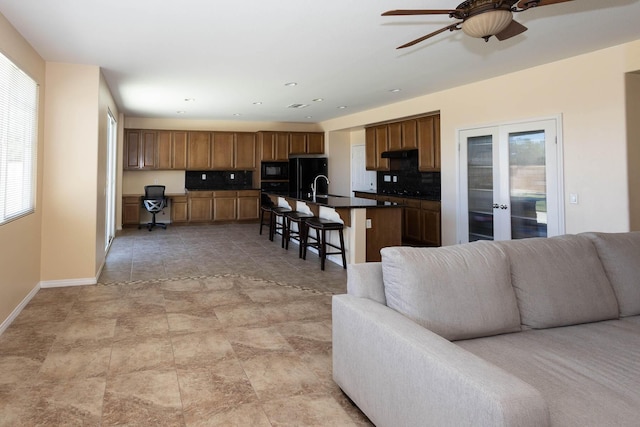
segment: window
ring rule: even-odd
[[[7,58],[0,53],[0,225],[34,211],[35,178],[37,143],[38,87],[34,80],[29,77]]]

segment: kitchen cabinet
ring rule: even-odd
[[[324,133],[314,133],[291,132],[289,138],[289,154],[324,154]]]
[[[403,148],[402,133],[402,125],[401,121],[396,123],[392,123],[387,125],[388,140],[388,150],[391,151],[396,150],[400,150]]]
[[[389,171],[389,159],[385,159],[381,158],[381,152],[388,151],[387,124],[373,127],[366,128],[365,132],[366,138],[366,144],[365,148],[366,156],[366,170],[374,170]]]
[[[170,201],[171,207],[171,223],[184,223],[189,220],[188,211],[188,196],[173,196]]]
[[[213,132],[212,141],[212,161],[211,159],[212,168],[218,170],[254,170],[256,166],[256,157],[255,134],[251,133],[233,132]]]
[[[213,216],[213,192],[209,191],[190,191],[188,194],[188,218],[189,222],[207,222],[212,220]]]
[[[401,122],[402,142],[402,149],[418,149],[417,138],[417,120],[412,119],[410,120],[406,120]],[[439,131],[439,124],[438,126],[438,133]]]
[[[262,131],[257,133],[258,140],[258,144],[260,148],[260,161],[284,161],[288,160],[289,146],[289,133],[285,132],[272,132]]]
[[[140,221],[140,214],[141,202],[139,196],[124,196],[122,199],[122,225],[138,225]]]
[[[235,220],[237,215],[236,207],[237,201],[237,191],[231,191],[225,190],[221,191],[213,191],[213,221],[226,221]]]
[[[154,169],[156,166],[156,132],[147,130],[128,130],[125,131],[124,146],[124,169]]]
[[[212,149],[211,147],[212,157],[211,164],[213,169],[222,170],[229,170],[234,168],[234,133],[230,132],[213,132],[212,137]]]
[[[189,131],[188,136],[187,165],[187,169],[196,170],[203,170],[211,168],[211,132],[193,131]]]
[[[177,169],[182,170],[186,169],[187,157],[187,132],[183,131],[157,131],[156,136],[156,169]]]
[[[428,245],[437,246],[441,246],[441,204],[437,201],[427,201],[423,200],[421,203],[421,223],[422,233],[421,240]]]
[[[236,132],[235,134],[234,157],[234,168],[237,170],[256,170],[256,137],[254,133],[244,132]]]
[[[256,190],[242,190],[238,191],[237,204],[237,220],[254,220],[259,218],[260,204],[260,191]]]
[[[403,240],[420,241],[422,240],[422,224],[420,200],[414,199],[404,199],[402,203],[404,204],[403,213]]]
[[[440,167],[440,143],[439,120],[439,116],[429,116],[417,119],[417,128],[418,162],[418,167],[419,171],[424,172],[439,171]]]

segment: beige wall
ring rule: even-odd
[[[42,233],[42,261],[41,280],[45,282],[74,280],[87,283],[95,282],[96,268],[96,250],[98,210],[97,194],[98,182],[97,176],[99,153],[98,132],[99,128],[98,111],[100,88],[100,69],[96,66],[55,63],[47,63],[46,79],[47,85],[45,108],[45,152]]]
[[[40,104],[38,135],[36,197],[36,208],[35,213],[18,219],[0,226],[0,326],[24,300],[29,293],[36,288],[40,278],[40,243],[42,208],[42,179],[44,136],[43,127],[44,119],[43,110],[45,91],[45,62],[38,54],[21,36],[5,18],[0,13],[0,51],[34,79],[40,86]]]
[[[580,198],[578,206],[565,203],[566,219],[566,232],[573,233],[590,230],[611,231],[629,230],[629,214],[626,149],[625,94],[624,73],[640,69],[640,41],[595,52],[406,101],[324,122],[321,126],[331,135],[334,130],[354,129],[352,141],[366,124],[440,110],[441,114],[442,158],[442,209],[443,243],[449,245],[457,242],[458,159],[457,134],[459,129],[489,124],[552,116],[562,114],[563,121],[565,194],[578,193]]]
[[[325,135],[326,143],[326,152],[330,160],[328,166],[328,173],[330,180],[329,190],[330,194],[352,197],[351,188],[351,149],[350,132],[343,131],[341,132],[333,132],[329,135]]]

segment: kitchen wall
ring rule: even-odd
[[[40,107],[39,116],[36,190],[36,212],[0,226],[0,334],[6,327],[36,289],[40,278],[40,268],[41,256],[40,249],[42,224],[42,182],[44,135],[43,127],[44,119],[44,109]],[[46,87],[45,82],[45,62],[39,55],[0,13],[0,51],[33,78],[39,85],[40,106],[44,105]]]
[[[626,77],[627,139],[627,158],[629,195],[630,211],[630,229],[634,231],[640,231],[640,189],[638,188],[640,185],[640,72],[636,73],[627,73]]]
[[[638,180],[633,188],[629,188],[627,166],[627,127],[625,111],[625,73],[640,70],[640,40],[630,43],[594,52],[405,101],[320,123],[330,138],[334,131],[351,130],[351,144],[361,139],[362,127],[368,124],[439,110],[441,114],[442,174],[442,226],[443,244],[448,245],[458,242],[457,230],[458,194],[457,134],[460,129],[562,114],[564,143],[564,168],[565,194],[578,193],[580,203],[576,205],[565,203],[566,221],[566,233],[576,233],[589,230],[612,231],[624,231],[630,228],[629,191],[640,191]],[[334,167],[348,167],[346,159],[332,159]],[[638,154],[630,153],[634,164],[640,164]]]

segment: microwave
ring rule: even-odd
[[[261,180],[289,180],[289,162],[261,162]]]

